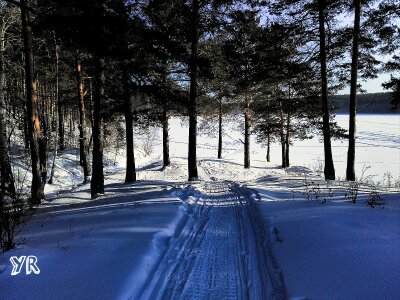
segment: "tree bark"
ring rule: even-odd
[[[167,88],[167,81],[168,77],[167,76],[168,68],[167,61],[165,60],[163,61],[162,70],[162,75],[161,73],[162,79],[163,98],[162,109],[163,109],[162,116],[162,123],[163,141],[162,146],[163,144],[163,169],[164,169],[170,165],[169,139],[169,98]]]
[[[286,153],[285,144],[284,125],[284,115],[282,106],[282,102],[281,100],[280,117],[280,138],[281,146],[282,168],[286,168]]]
[[[199,29],[200,25],[199,6],[199,0],[193,0],[192,5],[192,23],[191,42],[190,73],[190,82],[189,109],[189,126],[188,161],[188,180],[191,181],[198,179],[197,160],[197,107],[198,71],[198,46],[200,34]]]
[[[168,105],[168,101],[166,98],[163,105],[163,118],[162,122],[163,136],[163,167],[165,168],[170,165],[169,143],[169,124]]]
[[[65,115],[63,106],[61,102],[61,100],[58,104],[57,111],[58,109],[58,134],[59,138],[58,142],[60,151],[66,150],[65,149],[65,129],[64,125]]]
[[[267,162],[270,162],[270,143],[271,145],[270,138],[270,134],[271,136],[270,132],[268,132],[267,135],[267,153],[266,158]],[[267,129],[269,130],[269,128]]]
[[[54,35],[55,48],[56,68],[56,75],[55,73],[56,79],[55,96],[56,100],[57,110],[60,104],[59,89],[59,46],[56,39],[55,34]],[[57,124],[56,127],[56,131],[53,156],[51,171],[50,173],[50,177],[48,181],[49,184],[52,184],[55,170],[55,163],[57,155],[58,149],[58,136],[59,132],[57,129]],[[58,122],[58,116],[56,116],[56,122]]]
[[[13,199],[15,199],[16,194],[13,175],[11,165],[8,149],[7,135],[6,128],[6,117],[5,88],[5,77],[4,62],[5,40],[5,32],[1,31],[0,34],[0,175],[1,181],[0,200],[1,202],[5,194]]]
[[[332,155],[331,140],[330,123],[329,121],[330,117],[328,97],[328,85],[327,70],[326,47],[325,18],[326,0],[319,0],[319,28],[320,50],[321,78],[321,99],[323,118],[323,127],[324,149],[324,155],[325,161],[324,174],[326,180],[335,180],[335,172]]]
[[[221,159],[222,157],[222,97],[220,97],[219,102],[219,125],[218,142],[218,159]]]
[[[89,150],[87,134],[86,113],[84,98],[84,88],[83,84],[82,75],[81,63],[79,57],[79,52],[76,59],[76,74],[78,93],[79,120],[79,131],[80,135],[79,139],[80,143],[80,165],[82,166],[84,173],[84,183],[87,183],[88,177],[91,175],[89,162],[88,155]]]
[[[359,46],[360,25],[361,11],[361,0],[353,0],[354,4],[355,14],[354,19],[353,42],[351,71],[350,105],[349,112],[350,112],[349,119],[349,139],[347,159],[346,178],[347,180],[354,181],[355,179],[355,171],[354,167],[355,161],[355,144],[356,122],[356,112],[357,90],[357,86]]]
[[[131,183],[136,181],[135,159],[134,154],[133,126],[132,109],[130,81],[129,74],[126,66],[122,66],[123,70],[124,97],[125,111],[126,133],[126,170],[125,183]]]
[[[26,86],[27,108],[28,130],[31,157],[32,171],[32,178],[30,204],[33,205],[39,204],[44,196],[44,186],[42,183],[42,175],[47,166],[41,160],[40,151],[43,150],[44,145],[42,137],[38,112],[38,102],[36,92],[36,84],[33,67],[34,63],[33,59],[32,30],[30,23],[28,10],[24,7],[30,5],[30,0],[21,0],[21,10],[22,32],[24,45],[25,67],[25,82]]]
[[[285,146],[285,166],[288,167],[290,166],[289,152],[290,140],[290,124],[291,118],[290,114],[291,104],[291,83],[289,80],[288,89],[288,101],[286,127]]]
[[[103,161],[103,147],[104,143],[103,139],[102,120],[102,104],[104,99],[105,93],[104,87],[105,79],[105,62],[104,58],[100,57],[97,54],[95,57],[95,89],[93,92],[93,154],[92,170],[91,191],[91,198],[94,199],[98,197],[99,195],[104,193],[104,184]]]
[[[290,139],[290,114],[288,111],[287,116],[286,132],[285,143],[285,163],[286,167],[289,167],[290,165],[289,153]]]
[[[246,95],[245,98],[244,119],[244,125],[245,129],[244,138],[245,138],[244,143],[244,168],[250,168],[250,100],[250,96]]]

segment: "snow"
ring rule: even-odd
[[[400,175],[399,116],[360,116],[359,120],[355,170],[360,178],[363,166],[370,165],[365,176],[377,174],[372,179],[393,187],[377,187],[385,202],[373,209],[365,203],[371,199],[372,186],[361,183],[356,203],[351,203],[345,196],[352,188],[343,180],[325,182],[318,171],[323,149],[318,137],[305,141],[295,141],[291,149],[291,168],[280,169],[279,144],[274,144],[271,151],[272,163],[265,162],[265,147],[253,142],[251,148],[252,168],[244,169],[240,127],[230,121],[225,127],[223,159],[215,159],[217,140],[216,136],[202,135],[198,137],[198,168],[200,180],[187,183],[187,124],[176,118],[170,119],[170,136],[171,166],[162,170],[161,128],[152,128],[155,139],[151,143],[151,153],[147,156],[142,146],[150,144],[146,135],[135,135],[138,183],[124,184],[124,149],[109,148],[106,154],[106,193],[96,200],[90,200],[90,185],[81,183],[82,177],[76,148],[66,151],[58,158],[54,185],[46,186],[47,198],[34,215],[21,229],[16,248],[3,254],[0,260],[0,299],[156,299],[165,298],[178,299],[231,298],[235,299],[338,298],[399,299],[400,287],[397,283],[400,273],[400,192],[394,183]],[[33,255],[38,257],[39,275],[11,275],[10,256]],[[333,152],[337,175],[344,177],[347,144],[340,141],[333,141]],[[336,116],[342,126],[347,120],[347,116]],[[18,169],[25,170],[23,164],[19,162]]]
[[[0,277],[0,299],[111,299],[122,298],[126,291],[131,292],[131,288],[140,283],[141,276],[133,276],[136,270],[141,269],[145,275],[146,269],[141,262],[142,256],[152,252],[152,244],[156,234],[162,234],[167,237],[174,232],[174,225],[181,216],[178,203],[169,198],[169,193],[158,192],[156,197],[150,192],[136,196],[134,200],[116,196],[110,196],[107,200],[111,205],[93,203],[89,206],[83,207],[40,212],[30,220],[24,231],[24,243],[18,248],[5,253],[2,263],[8,268]],[[22,274],[10,277],[11,265],[8,263],[10,256],[35,255],[38,259],[38,266],[41,272],[38,276]]]
[[[275,192],[273,196],[277,201],[263,201],[259,206],[274,239],[273,251],[284,275],[285,284],[291,298],[378,299],[398,299],[400,292],[400,288],[397,280],[400,274],[400,208],[399,195],[386,196],[387,202],[384,209],[372,209],[364,204],[352,204],[332,201],[322,204],[316,201],[308,201],[291,200],[281,201],[277,199],[280,195]],[[262,192],[268,196],[268,191],[263,187]],[[271,200],[263,196],[262,200]]]

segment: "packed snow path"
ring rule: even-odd
[[[151,272],[145,285],[138,296],[143,299],[286,299],[286,292],[282,277],[268,249],[268,238],[257,205],[247,190],[233,183],[223,182],[204,183],[195,190],[191,189],[183,197],[185,201],[184,205],[187,209],[187,217],[177,229],[172,238],[168,241],[166,250]]]

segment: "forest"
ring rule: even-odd
[[[377,93],[357,94],[357,109],[358,113],[363,114],[391,114],[398,113],[398,106],[395,105],[395,94],[393,93],[383,92],[385,93]],[[333,105],[335,113],[344,114],[349,114],[349,95],[335,95],[332,100]]]
[[[52,183],[58,155],[71,148],[79,148],[79,163],[84,173],[84,183],[90,183],[91,198],[95,199],[104,193],[104,149],[117,141],[126,147],[125,183],[137,181],[134,128],[162,127],[162,168],[170,166],[169,120],[174,116],[188,121],[187,181],[198,180],[197,158],[199,119],[216,118],[218,122],[218,150],[214,157],[221,159],[224,154],[224,123],[226,119],[235,120],[242,125],[243,169],[257,163],[251,161],[251,136],[256,136],[265,146],[266,161],[270,161],[270,145],[277,142],[281,148],[281,168],[290,167],[290,149],[293,139],[306,139],[314,135],[322,135],[324,147],[324,179],[336,179],[332,154],[331,139],[342,138],[348,143],[346,180],[355,181],[354,163],[355,159],[357,96],[362,92],[361,81],[389,73],[391,78],[383,87],[392,93],[391,105],[396,109],[400,100],[399,52],[400,42],[400,3],[396,0],[374,1],[348,0],[243,0],[237,1],[170,0],[1,0],[0,5],[0,153],[1,177],[0,206],[3,236],[9,231],[10,219],[19,219],[18,209],[34,208],[45,198],[45,186]],[[351,88],[348,102],[349,131],[340,128],[333,119],[333,97],[343,88]],[[12,166],[21,155],[27,158],[31,174],[30,191],[24,194],[18,193],[16,176]],[[3,248],[10,249],[13,245],[4,241]]]

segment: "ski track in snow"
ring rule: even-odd
[[[286,299],[286,291],[280,271],[268,249],[269,243],[265,227],[260,215],[257,203],[253,199],[249,190],[231,182],[208,182],[197,185],[196,190],[190,189],[182,197],[187,210],[188,217],[183,225],[178,228],[168,243],[165,251],[149,275],[147,281],[135,299],[247,299]]]

